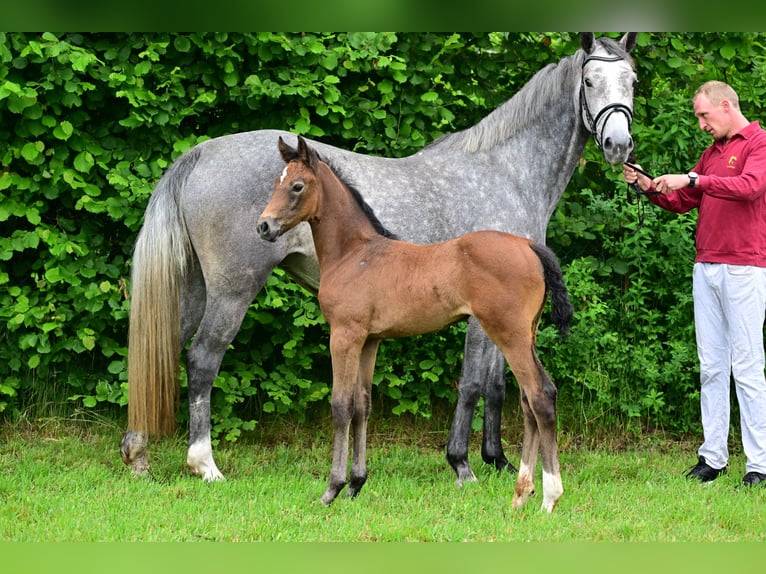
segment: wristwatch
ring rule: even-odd
[[[689,179],[689,183],[688,187],[693,188],[696,186],[699,177],[697,173],[692,171],[687,174],[687,175]]]

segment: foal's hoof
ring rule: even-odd
[[[512,508],[515,510],[522,508],[528,501],[535,492],[534,489],[520,493],[516,492],[514,495],[512,502]]]
[[[545,510],[548,514],[551,514],[557,505],[558,499],[554,500],[544,500],[541,506],[541,510]]]

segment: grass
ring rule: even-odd
[[[423,421],[415,425],[392,420],[373,421],[369,443],[369,480],[356,500],[340,497],[328,508],[316,502],[325,488],[331,455],[328,420],[314,424],[264,423],[246,440],[216,447],[216,461],[228,480],[208,485],[186,471],[186,442],[181,436],[150,444],[153,477],[133,478],[119,458],[119,443],[124,429],[109,420],[68,421],[58,419],[0,425],[0,540],[28,542],[69,541],[229,541],[356,542],[360,541],[655,542],[764,541],[766,537],[766,489],[735,490],[745,468],[741,453],[731,457],[731,474],[705,486],[683,479],[683,472],[695,459],[696,444],[649,436],[633,442],[603,440],[586,446],[580,437],[560,436],[564,494],[552,516],[540,511],[541,496],[537,494],[523,510],[513,511],[510,505],[515,476],[498,472],[481,462],[475,436],[470,460],[479,482],[459,488],[443,454],[448,427]],[[506,444],[507,451],[517,463],[519,444]]]

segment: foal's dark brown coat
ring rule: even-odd
[[[525,417],[525,432],[520,469],[512,506],[521,507],[533,492],[538,448],[542,452],[544,508],[551,513],[563,491],[559,468],[556,433],[556,389],[535,354],[535,337],[547,290],[552,291],[554,320],[564,332],[572,318],[572,309],[555,255],[548,249],[522,237],[494,231],[474,232],[450,241],[428,245],[411,244],[385,237],[362,202],[300,137],[295,150],[279,139],[279,149],[287,165],[276,181],[274,194],[258,221],[260,237],[272,241],[302,221],[309,221],[320,264],[319,304],[330,327],[330,345],[333,369],[332,411],[335,435],[332,471],[322,501],[329,505],[346,484],[350,425],[354,432],[354,449],[348,495],[357,495],[366,480],[366,427],[370,409],[370,392],[377,350],[382,338],[408,336],[434,331],[470,315],[475,316],[490,339],[502,350],[520,386]]]

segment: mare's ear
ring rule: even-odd
[[[624,34],[620,41],[621,46],[622,45],[626,52],[630,53],[634,48],[636,44],[637,36],[637,32],[630,32],[625,34]]]
[[[278,148],[281,156],[285,163],[298,159],[298,151],[291,147],[286,143],[284,141],[280,135],[278,142]]]
[[[594,49],[595,43],[594,33],[589,32],[587,33],[580,33],[580,44],[582,49],[589,55]]]
[[[309,146],[302,136],[298,136],[298,155],[300,159],[304,163],[313,171],[317,171],[319,158],[315,150]]]

